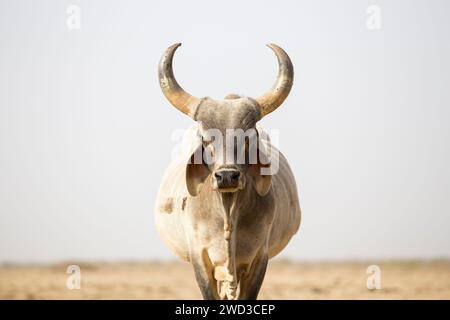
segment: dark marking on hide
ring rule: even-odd
[[[182,202],[182,208],[181,208],[183,212],[185,210],[187,199],[187,197],[183,197]]]
[[[174,199],[170,197],[168,199],[167,197],[163,203],[161,203],[160,208],[161,211],[169,214],[172,213],[173,209],[173,205]]]

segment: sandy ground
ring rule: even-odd
[[[201,299],[200,293],[196,286],[193,273],[189,264],[171,262],[173,263],[135,263],[119,264],[97,263],[80,263],[81,273],[81,290],[69,290],[66,286],[68,275],[65,270],[69,264],[61,264],[50,266],[0,266],[0,299]],[[270,263],[259,298],[264,299],[450,299],[450,261],[422,262],[387,262],[377,264],[381,269],[381,290],[368,290],[366,284],[368,263],[315,263],[301,264],[290,262],[275,261]]]

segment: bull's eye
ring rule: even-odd
[[[215,152],[215,149],[213,144],[209,144],[207,148],[212,156],[214,156]]]
[[[245,137],[245,149],[246,153],[248,152],[250,144],[249,137]]]
[[[206,165],[210,165],[214,163],[215,161],[215,150],[214,145],[210,142],[204,141],[203,144],[203,163]]]

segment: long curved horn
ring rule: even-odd
[[[272,49],[277,57],[279,66],[279,70],[278,74],[277,79],[272,89],[256,99],[260,105],[262,110],[262,117],[268,114],[273,111],[280,106],[287,97],[291,89],[293,84],[294,72],[292,63],[289,57],[285,51],[277,45],[273,44],[268,44],[267,46]]]
[[[175,78],[173,73],[172,62],[174,54],[176,50],[182,43],[176,43],[168,48],[165,52],[160,61],[158,69],[158,73],[160,86],[163,93],[172,105],[182,112],[192,117],[194,111],[196,106],[200,103],[200,99],[193,96],[186,92],[177,82]]]

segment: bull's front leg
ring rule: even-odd
[[[240,289],[239,300],[256,300],[261,286],[264,279],[267,267],[268,261],[268,254],[266,249],[262,248],[258,253],[252,263],[249,269],[241,273],[240,282]]]
[[[214,267],[210,259],[206,248],[204,248],[199,252],[191,252],[191,257],[190,261],[193,266],[194,271],[196,280],[204,300],[216,300],[220,299],[218,294],[217,283],[213,275],[214,271]]]

